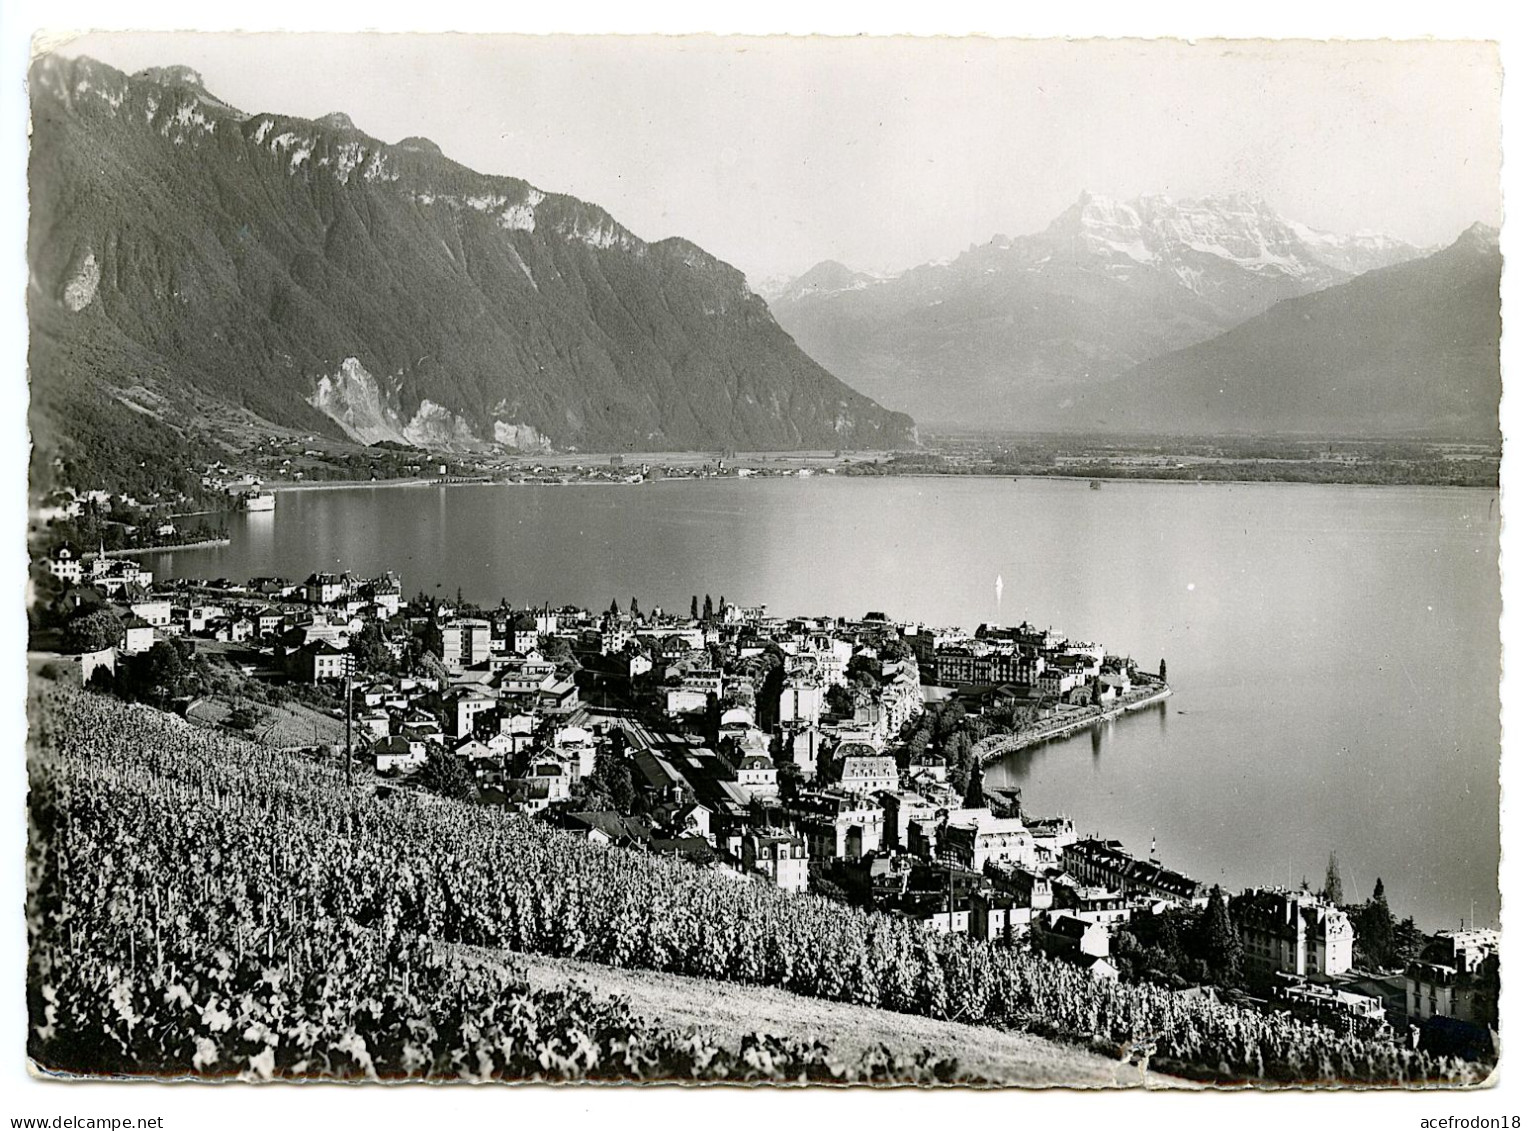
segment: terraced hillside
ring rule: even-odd
[[[567,1076],[748,1075],[765,1055],[770,1072],[831,1078],[954,1078],[954,1064],[876,1051],[847,1065],[820,1049],[745,1037],[736,1053],[698,1036],[640,1027],[626,1008],[577,995],[537,996],[511,970],[451,960],[442,947],[515,951],[753,986],[898,1013],[1016,1029],[1081,1043],[1149,1044],[1170,1070],[1207,1077],[1274,1081],[1470,1082],[1481,1069],[1382,1043],[1340,1037],[1316,1025],[1187,999],[1153,986],[1100,984],[1072,967],[958,936],[933,934],[910,922],[695,869],[678,861],[598,847],[520,816],[401,791],[379,799],[367,787],[348,788],[337,770],[197,730],[172,716],[85,692],[49,686],[33,695],[28,882],[30,1054],[45,1068],[81,1072],[522,1077],[540,1072]]]

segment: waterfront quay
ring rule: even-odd
[[[1168,699],[1174,691],[1166,685],[1153,685],[1129,691],[1109,705],[1074,707],[1055,707],[1044,719],[1017,732],[987,736],[975,747],[978,764],[985,766],[1001,761],[1008,754],[1072,735]]]

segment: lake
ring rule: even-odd
[[[1145,856],[1154,837],[1165,864],[1224,887],[1322,880],[1330,851],[1338,856],[1348,898],[1364,898],[1381,875],[1394,911],[1430,927],[1498,923],[1499,596],[1497,499],[1494,492],[1452,489],[1108,481],[1099,492],[1078,481],[945,478],[818,478],[684,481],[633,486],[367,487],[280,493],[274,513],[235,516],[228,546],[147,557],[158,577],[305,576],[314,570],[397,571],[408,595],[422,590],[487,603],[608,605],[687,608],[693,594],[769,606],[772,612],[859,616],[871,609],[939,625],[1028,620],[1099,642],[1151,669],[1164,657],[1175,694],[1167,703],[1064,741],[1013,755],[989,771],[991,784],[1020,786],[1028,813],[1070,812],[1084,831],[1101,832]]]

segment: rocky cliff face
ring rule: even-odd
[[[123,404],[185,433],[214,406],[285,425],[370,441],[653,449],[880,447],[912,442],[911,422],[848,388],[801,352],[736,270],[682,239],[642,241],[598,206],[457,165],[424,138],[387,144],[361,132],[340,112],[316,121],[240,111],[211,95],[188,68],[161,68],[129,76],[91,60],[46,57],[33,66],[30,259],[31,371],[36,404],[66,443],[71,403]]]
[[[1421,251],[1388,236],[1324,234],[1283,218],[1256,197],[1238,195],[1179,202],[1160,196],[1122,203],[1086,192],[1042,232],[1022,237],[997,236],[943,264],[923,266],[886,280],[856,275],[838,264],[823,264],[782,290],[772,307],[779,320],[811,355],[868,393],[925,421],[1043,427],[1054,423],[1078,394],[1146,360],[1219,334],[1280,301],[1335,285],[1361,272],[1417,257]]]

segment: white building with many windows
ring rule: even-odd
[[[1279,972],[1304,976],[1318,974],[1333,976],[1347,972],[1353,963],[1353,928],[1347,913],[1313,893],[1268,889],[1251,889],[1229,899],[1228,911],[1241,940],[1245,965],[1250,971],[1274,975]]]
[[[792,892],[807,891],[809,878],[807,845],[801,837],[776,832],[749,832],[743,838],[741,844],[741,859],[746,869],[764,874],[776,886]]]

